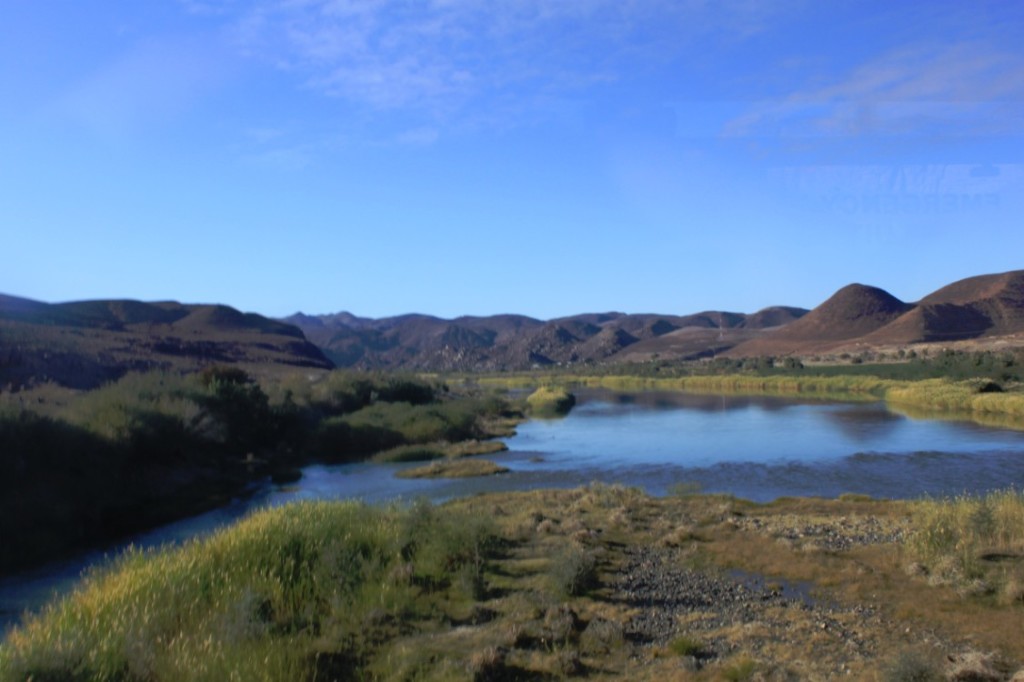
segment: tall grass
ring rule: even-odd
[[[918,382],[906,383],[890,388],[886,393],[886,401],[896,404],[906,404],[927,409],[1009,415],[1016,418],[1024,418],[1024,393],[980,392],[986,383],[978,380],[954,381],[946,379],[933,379]]]
[[[1009,576],[987,575],[994,566],[984,560],[986,556],[1016,556],[1024,554],[1024,491],[1004,490],[981,496],[961,496],[945,499],[927,499],[913,503],[912,508],[915,529],[908,540],[907,547],[912,557],[923,564],[937,581],[958,583],[984,577],[1004,579]]]
[[[771,376],[743,374],[658,377],[627,375],[609,375],[595,376],[560,374],[554,374],[544,377],[526,377],[520,376],[504,378],[493,377],[481,378],[480,383],[516,388],[533,385],[552,384],[567,386],[577,386],[627,391],[644,390],[682,390],[694,392],[735,393],[768,393],[791,394],[806,393],[872,397],[880,399],[889,387],[899,383],[871,376],[814,376],[810,375],[790,376],[781,375]]]
[[[414,510],[378,509],[352,503],[309,503],[260,512],[230,528],[180,548],[154,552],[129,552],[108,568],[94,573],[74,592],[11,632],[0,650],[0,680],[284,680],[311,679],[318,660],[337,658],[358,662],[372,658],[374,644],[368,624],[438,618],[433,601],[421,599],[423,594],[443,592],[449,599],[478,592],[491,531],[486,520],[439,512],[425,504]]]

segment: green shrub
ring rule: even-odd
[[[555,592],[564,596],[578,596],[584,594],[597,583],[597,561],[594,553],[574,543],[568,546],[554,556],[551,561],[550,574]]]
[[[596,655],[606,654],[622,647],[625,642],[624,628],[620,622],[599,617],[595,617],[588,624],[580,636],[580,646],[584,652]]]
[[[721,678],[730,682],[745,682],[752,679],[757,669],[756,661],[746,656],[740,656],[738,659],[724,666],[721,672]]]
[[[908,650],[900,653],[886,664],[882,670],[882,681],[887,682],[938,682],[943,679],[940,668],[918,651]]]
[[[561,416],[567,414],[575,404],[576,400],[575,396],[563,388],[547,387],[540,387],[528,396],[526,400],[530,412],[536,416]]]
[[[668,648],[673,653],[680,656],[699,656],[704,650],[704,644],[699,640],[684,635],[677,637],[669,642]]]
[[[455,402],[426,405],[414,405],[407,403],[375,403],[344,418],[352,427],[371,427],[378,430],[398,434],[401,440],[396,443],[389,443],[384,447],[392,447],[404,443],[421,444],[442,441],[454,442],[476,437],[479,433],[477,426],[479,415],[475,401]]]

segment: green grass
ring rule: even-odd
[[[426,504],[411,510],[373,508],[353,503],[308,503],[264,511],[207,539],[159,552],[129,552],[108,568],[90,575],[73,594],[58,602],[10,633],[0,650],[0,680],[116,680],[133,679],[216,680],[311,680],[320,662],[368,658],[389,623],[427,621],[445,618],[437,604],[474,596],[491,531],[485,519],[438,513]]]
[[[557,383],[564,386],[576,386],[625,391],[656,390],[681,390],[693,392],[752,394],[770,393],[785,394],[811,394],[876,399],[882,397],[886,389],[896,382],[872,376],[817,376],[809,374],[794,376],[781,375],[767,376],[744,374],[659,377],[628,375],[578,375],[562,374],[533,379],[532,386],[541,383]],[[481,384],[511,388],[520,387],[527,377],[484,377],[479,380]]]

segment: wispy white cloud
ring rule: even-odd
[[[242,51],[296,74],[308,87],[377,111],[409,110],[442,116],[478,103],[530,99],[542,106],[552,97],[633,76],[635,72],[669,60],[695,35],[726,34],[742,37],[759,31],[774,11],[754,2],[707,3],[700,0],[586,0],[424,0],[416,2],[397,0],[269,0],[235,14],[235,36]]]
[[[796,90],[779,100],[759,103],[746,113],[730,121],[723,130],[730,136],[777,136],[920,135],[943,134],[966,135],[1020,133],[1024,128],[1024,54],[995,48],[981,42],[963,42],[951,45],[906,47],[893,50],[860,65],[823,86]]]

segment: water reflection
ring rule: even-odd
[[[679,391],[649,391],[630,393],[625,393],[602,389],[584,389],[576,392],[579,401],[578,406],[593,405],[601,406],[597,413],[601,413],[610,406],[621,406],[625,408],[639,408],[661,410],[671,410],[682,409],[709,412],[720,412],[748,408],[755,406],[768,411],[772,411],[785,409],[797,403],[790,399],[768,396],[751,396],[696,393],[686,393]],[[822,404],[820,400],[810,404]],[[616,414],[622,411],[611,410]]]
[[[890,411],[880,404],[862,406],[858,409],[844,410],[839,409],[823,412],[825,418],[833,422],[846,438],[860,442],[868,442],[888,437],[901,427],[903,417]]]

